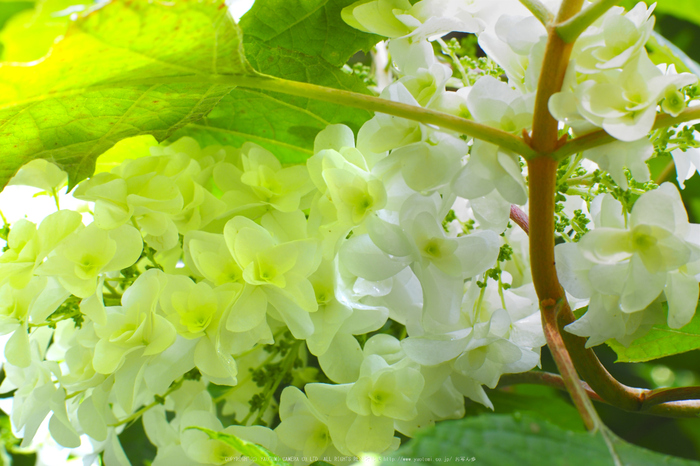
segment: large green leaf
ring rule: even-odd
[[[191,124],[174,134],[173,138],[185,135],[193,136],[203,145],[219,144],[239,147],[246,141],[252,141],[271,151],[284,163],[300,163],[312,155],[314,138],[319,131],[329,124],[342,123],[357,131],[362,124],[372,116],[370,112],[305,98],[251,89],[239,89],[228,94],[207,117],[196,123]],[[368,91],[360,79],[344,72],[321,59],[282,48],[272,48],[261,42],[253,40],[245,43],[248,61],[260,72],[292,80],[306,82],[363,93]]]
[[[501,415],[491,414],[454,421],[446,421],[423,431],[381,463],[389,465],[401,462],[400,458],[413,458],[410,464],[459,464],[463,462],[489,466],[515,465],[522,466],[558,465],[575,466],[601,466],[614,464],[613,455],[617,457],[622,465],[639,466],[653,465],[698,466],[700,463],[672,457],[653,452],[627,443],[609,433],[610,447],[601,433],[573,432],[562,429],[538,417],[527,414]]]
[[[193,426],[185,429],[187,430],[192,429],[199,430],[207,434],[210,439],[220,441],[232,447],[246,457],[253,460],[257,464],[263,466],[291,466],[291,464],[262,446],[242,439],[230,433],[217,431],[206,428]],[[240,460],[243,458],[235,458]]]
[[[17,14],[25,10],[33,8],[33,3],[28,1],[4,1],[0,3],[0,29],[6,26],[7,21]]]
[[[349,26],[342,20],[340,12],[346,6],[352,4],[355,0],[257,0],[252,8],[240,21],[247,38],[254,38],[272,47],[282,47],[312,56],[318,56],[333,65],[340,67],[358,50],[367,51],[382,38],[362,32]]]
[[[693,350],[700,348],[700,313],[697,312],[689,324],[680,329],[672,329],[666,325],[656,325],[644,336],[634,341],[629,347],[625,347],[614,340],[606,342],[616,353],[618,357],[617,362],[642,362],[656,359]]]
[[[255,74],[243,55],[240,30],[230,18],[223,2],[187,0],[167,3],[134,0],[129,2],[116,1],[76,21],[46,59],[32,65],[8,63],[0,65],[0,185],[4,185],[21,165],[35,158],[45,158],[55,162],[68,172],[72,184],[92,173],[96,157],[122,138],[143,134],[151,134],[161,141],[176,129],[205,115],[232,89],[231,85],[211,84],[211,76]],[[192,77],[192,83],[166,84],[170,78]]]
[[[257,0],[253,7],[241,20],[247,59],[258,72],[281,78],[363,93],[368,92],[364,83],[357,77],[344,72],[339,69],[351,55],[360,49],[368,50],[380,37],[358,31],[344,24],[339,13],[352,0]],[[218,144],[240,146],[247,141],[252,141],[271,151],[284,163],[300,163],[312,155],[314,139],[317,133],[329,124],[344,123],[355,131],[372,116],[370,112],[314,100],[266,91],[239,88],[230,93],[206,118],[175,133],[172,139],[186,135],[194,137],[203,145]]]
[[[11,17],[0,33],[0,41],[3,50],[2,61],[13,62],[25,62],[39,59],[48,53],[55,39],[59,36],[64,34],[69,25],[71,14],[85,9],[94,2],[90,0],[38,0],[35,4],[30,2],[27,10]],[[6,10],[17,2],[2,2],[0,6],[0,10]]]
[[[574,406],[563,398],[563,392],[550,387],[538,385],[527,385],[523,384],[511,386],[506,389],[490,390],[488,396],[494,406],[495,414],[526,413],[534,414],[558,426],[568,430],[585,431],[585,427],[579,413]],[[488,414],[491,410],[478,403],[469,403],[467,409],[467,415]]]

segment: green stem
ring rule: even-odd
[[[527,159],[535,155],[531,148],[519,138],[507,132],[463,118],[437,111],[412,105],[391,101],[377,97],[305,83],[280,79],[243,78],[240,86],[267,90],[316,99],[336,104],[354,107],[397,116],[425,124],[431,124],[495,144],[501,147],[511,150]]]
[[[568,181],[573,172],[575,171],[582,159],[583,158],[581,154],[577,154],[577,155],[571,162],[566,172],[561,178],[565,180],[563,181]]]
[[[128,423],[137,419],[147,411],[159,404],[163,404],[157,398],[151,403],[142,407],[131,415],[126,418],[121,420],[116,423],[108,425],[111,427],[117,427]],[[181,387],[184,379],[180,379],[172,384],[170,387],[160,398],[165,399],[169,395]]]
[[[121,294],[110,284],[105,280],[103,284],[103,286],[107,288],[110,292],[109,294],[106,294],[107,298],[115,298],[121,299]],[[103,299],[105,296],[105,294],[103,294]]]
[[[618,4],[622,0],[599,0],[569,19],[558,24],[555,29],[559,37],[567,43],[572,43],[591,25],[601,16],[606,13],[609,9]]]
[[[35,328],[54,325],[62,321],[68,320],[80,315],[81,313],[78,309],[78,311],[68,314],[64,314],[60,319],[50,320],[35,324],[31,323],[27,324],[29,328]]]
[[[154,251],[151,247],[147,246],[146,247],[146,257],[153,267],[162,270],[160,271],[164,270],[162,266],[157,262],[154,256]]]
[[[54,201],[57,211],[61,210],[60,207],[60,203],[59,199],[58,194],[55,188],[52,188],[51,191],[51,196],[53,197]]]
[[[249,372],[247,376],[239,381],[235,386],[233,386],[217,397],[212,400],[216,404],[223,400],[229,396],[239,388],[245,384],[252,379],[252,372]],[[257,367],[263,367],[267,364],[271,362],[277,357],[277,353],[272,353],[261,363]],[[255,346],[255,347],[248,351],[236,356],[238,358],[260,348],[259,346]],[[276,339],[277,335],[273,338]]]
[[[441,38],[438,38],[437,41],[440,45],[443,52],[449,56],[460,73],[462,82],[465,87],[469,86],[469,82],[467,78],[467,73],[458,56],[448,46]]]
[[[561,160],[573,154],[597,147],[609,143],[616,141],[616,139],[609,135],[603,130],[599,130],[588,134],[574,138],[555,150],[551,155],[554,159]],[[666,114],[661,114],[657,115],[653,129],[664,128],[693,120],[700,119],[700,106],[696,106],[687,108],[676,117]]]
[[[269,388],[266,393],[265,401],[260,408],[257,416],[253,424],[259,424],[268,408],[275,392],[283,380],[290,372],[299,354],[299,347],[302,341],[298,339],[290,348],[282,363],[282,367],[283,369],[273,383]]]
[[[547,28],[551,22],[554,18],[553,14],[547,9],[547,7],[538,0],[521,0],[519,1]]]
[[[213,76],[205,78],[209,83],[263,90],[298,96],[400,117],[407,119],[453,131],[500,146],[528,159],[538,155],[520,138],[507,132],[460,117],[430,109],[354,92],[268,76]],[[172,84],[201,82],[203,77],[184,77],[149,79],[129,81],[129,85],[140,84]]]

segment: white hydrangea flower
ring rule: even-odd
[[[624,172],[624,168],[628,168],[636,181],[645,182],[650,180],[649,168],[645,162],[654,154],[654,146],[648,138],[642,138],[634,142],[615,141],[583,152],[584,157],[596,163],[602,169],[609,172],[614,181],[622,188],[626,190],[628,186],[627,178]]]
[[[490,143],[474,140],[468,163],[455,177],[452,183],[454,192],[461,197],[472,199],[485,196],[495,189],[506,200],[512,203],[523,205],[527,200],[527,192],[517,155]],[[523,94],[513,89],[509,85],[489,76],[484,76],[474,85],[467,98],[467,106],[475,121],[512,133],[518,134],[531,124],[534,107],[534,94]]]
[[[515,16],[508,14],[500,16],[495,24],[493,31],[487,31],[479,35],[479,44],[489,57],[497,63],[506,73],[510,85],[514,86],[523,93],[536,92],[547,36],[547,32],[543,25],[533,16]]]
[[[590,298],[589,310],[583,318],[566,328],[573,333],[590,338],[587,346],[593,346],[613,337],[624,343],[629,343],[659,321],[662,297],[668,301],[668,325],[673,328],[680,328],[689,322],[694,315],[698,294],[700,249],[698,242],[698,225],[688,223],[687,216],[677,189],[669,183],[665,183],[656,190],[645,193],[637,201],[625,224],[621,214],[622,206],[608,195],[602,197],[594,212],[595,229],[586,233],[579,243],[559,245],[555,250],[559,277],[565,289],[577,298]]]
[[[576,123],[577,117],[573,109],[590,123],[603,129],[618,140],[628,142],[635,141],[646,136],[652,128],[656,117],[657,105],[669,88],[677,89],[697,82],[697,77],[689,73],[673,74],[665,74],[651,62],[646,53],[640,53],[626,64],[624,68],[608,70],[591,75],[590,78],[580,83],[572,83],[574,73],[569,73],[568,82],[563,91],[555,94],[550,98],[549,109],[553,116],[561,121]]]
[[[678,183],[681,189],[685,188],[684,182],[692,177],[696,172],[700,173],[700,148],[691,147],[684,151],[679,148],[674,149],[670,151],[676,170]],[[700,138],[700,134],[695,130],[694,135],[695,138]]]
[[[342,16],[346,23],[362,31],[375,33],[391,38],[409,36],[415,41],[419,41],[433,37],[440,37],[452,31],[470,32],[474,33],[483,29],[483,24],[474,14],[484,2],[477,0],[460,1],[456,0],[422,0],[412,5],[408,0],[361,0],[345,8],[342,12]]]
[[[645,45],[653,30],[655,19],[651,16],[655,4],[648,8],[644,3],[640,2],[631,10],[627,13],[622,7],[613,7],[584,32],[576,43],[572,56],[576,60],[575,65],[577,71],[588,74],[593,74],[603,70],[622,68],[639,54]]]

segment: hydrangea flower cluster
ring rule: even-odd
[[[463,229],[466,218],[444,221],[456,201],[449,182],[469,146],[456,136],[421,127],[411,129],[431,140],[400,143],[393,151],[372,141],[385,117],[379,116],[364,125],[357,140],[348,126],[331,125],[316,136],[315,153],[305,165],[283,166],[272,153],[250,142],[239,149],[217,146],[202,149],[188,137],[166,146],[125,140],[107,155],[127,160],[79,184],[72,196],[90,203],[92,221],[85,226],[81,213],[59,209],[37,225],[22,219],[11,226],[7,249],[0,259],[6,340],[3,392],[16,389],[12,405],[12,423],[28,445],[48,414],[50,434],[62,446],[76,448],[85,434],[110,465],[126,461],[116,437],[122,427],[142,414],[146,433],[159,450],[154,465],[185,457],[190,464],[218,464],[235,453],[189,426],[225,430],[216,415],[217,404],[237,422],[225,431],[290,456],[357,455],[367,451],[381,452],[398,447],[397,431],[406,436],[438,420],[463,417],[465,396],[491,406],[482,386],[495,387],[502,374],[529,370],[538,364],[543,338],[531,283],[514,288],[492,270],[512,261],[505,221],[496,229]],[[416,175],[433,155],[448,158],[451,168],[431,180]],[[45,161],[23,167],[16,182],[37,179]],[[272,394],[291,375],[278,406]],[[264,426],[278,413],[281,422],[274,431]],[[213,385],[223,388],[217,397],[206,390]],[[467,207],[454,207],[467,216]]]
[[[631,179],[637,184],[650,181],[646,160],[655,152],[649,136],[658,110],[676,117],[688,104],[681,88],[697,83],[697,77],[689,73],[676,73],[674,66],[654,66],[643,47],[653,30],[652,8],[641,2],[628,12],[619,6],[609,9],[575,41],[562,90],[549,99],[549,110],[570,136],[580,136],[602,128],[617,141],[584,152],[572,162],[560,182],[573,186],[589,184],[590,190],[570,189],[566,205],[581,207],[577,212],[593,230],[580,242],[557,246],[558,272],[563,285],[576,298],[591,301],[585,316],[567,328],[577,335],[589,337],[589,347],[613,338],[627,345],[664,319],[671,328],[680,328],[693,318],[698,297],[697,240],[695,225],[690,225],[677,190],[670,185],[641,196],[634,210],[622,205],[609,194],[592,199],[595,194],[619,187],[627,191]],[[375,0],[358,2],[344,10],[346,21],[358,28],[390,37],[389,47],[400,79],[385,91],[387,98],[452,113],[518,135],[531,129],[535,98],[547,36],[544,26],[517,1],[482,2],[432,2],[424,0],[413,5]],[[488,218],[506,218],[509,204],[524,204],[528,196],[518,156],[491,143],[475,140],[470,144],[468,161],[450,183],[454,193],[470,201],[473,213],[483,226]],[[442,86],[437,97],[425,100],[425,87],[417,91],[415,82],[443,86],[451,71],[436,60],[429,42],[455,30],[477,34],[481,48],[503,69],[507,82],[485,75],[473,85],[449,92]],[[672,151],[681,183],[695,172],[696,144]],[[607,188],[598,183],[596,168],[609,173]],[[546,4],[555,12],[560,2],[554,1]],[[668,316],[665,320],[662,303],[668,301]],[[424,18],[425,10],[436,16]],[[615,227],[617,236],[606,230]],[[576,170],[577,179],[568,180]],[[567,233],[561,239],[572,241]]]
[[[12,224],[0,262],[1,328],[5,337],[2,393],[14,392],[11,409],[12,426],[28,446],[46,419],[52,439],[68,449],[91,442],[93,455],[102,454],[107,466],[129,464],[116,435],[141,416],[147,436],[159,450],[153,464],[241,464],[239,451],[190,427],[197,426],[233,434],[283,455],[309,458],[391,451],[422,427],[464,415],[464,397],[492,408],[485,387],[495,388],[502,375],[536,368],[545,341],[530,272],[526,233],[508,222],[512,206],[528,203],[527,175],[519,156],[503,147],[393,116],[377,114],[355,133],[345,125],[330,125],[316,136],[313,154],[305,164],[285,166],[269,150],[250,142],[239,148],[216,146],[201,148],[193,138],[182,138],[168,145],[125,139],[102,158],[117,163],[80,184],[72,196],[90,204],[90,216],[59,209],[37,225],[24,219]],[[653,190],[645,160],[654,153],[649,134],[658,109],[675,116],[687,105],[682,89],[698,80],[692,75],[653,65],[643,48],[653,26],[652,10],[642,3],[629,12],[613,7],[583,34],[573,50],[564,88],[548,104],[566,134],[581,135],[601,127],[618,141],[573,157],[563,169],[560,217],[575,217],[561,228],[557,259],[561,283],[588,311],[567,329],[596,345],[612,338],[628,344],[665,317],[672,328],[684,326],[694,315],[700,279],[700,236],[688,219],[677,189],[668,183]],[[535,97],[547,35],[544,27],[516,0],[362,0],[343,9],[343,20],[356,28],[387,37],[397,79],[380,93],[385,99],[459,115],[517,136],[531,129]],[[451,78],[462,62],[436,56],[432,41],[450,55],[442,36],[454,31],[477,34],[481,47],[503,71],[505,77],[484,75],[472,85]],[[55,192],[65,179],[41,161],[23,167],[15,181]],[[692,151],[673,153],[680,161],[679,180],[697,166]]]

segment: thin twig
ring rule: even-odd
[[[646,401],[639,405],[639,409],[624,409],[629,412],[638,412],[673,418],[697,418],[700,414],[700,391],[700,387],[685,387],[669,389],[649,390],[640,390],[640,396],[645,397]],[[520,384],[542,385],[566,391],[564,380],[560,375],[541,371],[530,371],[516,374],[505,374],[500,378],[498,388],[502,387]],[[615,404],[601,397],[585,382],[581,380],[580,383],[591,400],[620,408]]]
[[[700,400],[700,387],[696,386],[686,387],[667,388],[652,390],[645,392],[642,397],[642,410],[647,410],[653,406],[669,402],[685,401],[690,400]]]
[[[527,214],[516,205],[512,204],[510,208],[510,219],[514,221],[525,233],[529,235],[529,220]]]
[[[567,390],[564,380],[560,375],[548,372],[540,371],[530,371],[525,373],[507,374],[500,377],[498,387],[521,384],[543,385],[563,390]],[[603,399],[584,381],[579,381],[586,392],[590,399],[599,402],[608,403]]]

